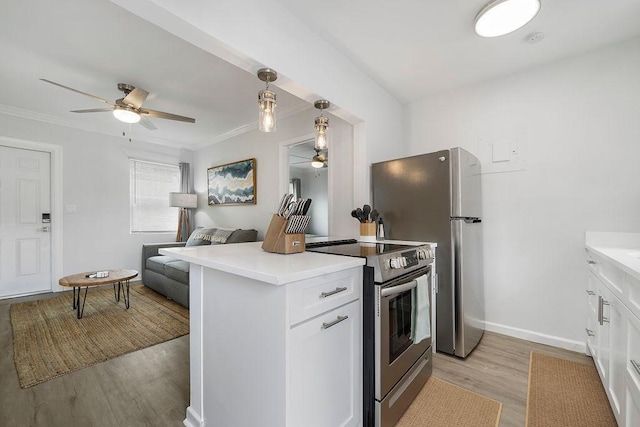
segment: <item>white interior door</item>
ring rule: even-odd
[[[51,290],[51,244],[50,223],[43,222],[44,214],[51,214],[50,183],[50,153],[0,146],[0,298],[34,293]]]

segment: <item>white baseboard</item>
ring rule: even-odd
[[[502,325],[490,322],[485,322],[485,330],[498,333],[509,336],[534,342],[582,353],[586,353],[586,343],[578,341],[571,340],[564,338],[518,328]]]
[[[195,412],[190,405],[187,409],[186,414],[186,418],[183,422],[183,424],[187,427],[204,427],[205,424],[200,415]]]

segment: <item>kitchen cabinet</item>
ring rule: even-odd
[[[606,245],[590,244],[587,238],[587,314],[585,331],[587,352],[592,356],[612,409],[619,426],[640,426],[640,303],[640,269],[636,274],[634,260],[626,261],[626,257],[635,252],[626,249],[615,252]]]
[[[360,301],[354,301],[346,305],[327,312],[293,327],[290,332],[291,355],[290,388],[292,400],[290,416],[288,425],[313,427],[338,426],[357,426],[360,422],[362,410],[361,389],[361,354]]]
[[[303,426],[359,426],[362,422],[362,336],[361,318],[363,259],[307,252],[285,255],[262,252],[258,242],[201,247],[165,249],[163,253],[190,262],[190,403],[184,423],[187,427],[228,426],[294,427]]]

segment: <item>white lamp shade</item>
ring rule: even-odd
[[[475,24],[475,33],[482,37],[496,37],[510,33],[522,27],[532,20],[538,13],[540,9],[540,0],[494,0],[485,6],[476,17]]]
[[[171,207],[190,208],[197,208],[197,195],[188,193],[169,193],[169,203]]]

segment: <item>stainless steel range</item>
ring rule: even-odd
[[[363,392],[364,426],[393,426],[400,418],[431,375],[432,368],[431,327],[431,294],[434,260],[434,249],[429,245],[416,246],[391,243],[360,243],[354,241],[320,242],[307,244],[308,251],[365,258],[363,296],[363,351],[364,381]]]

